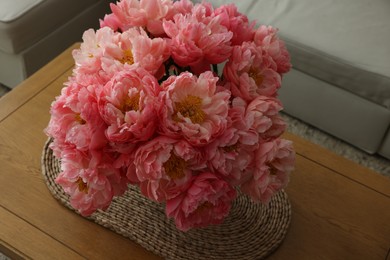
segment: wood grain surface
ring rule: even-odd
[[[43,131],[49,120],[49,107],[55,96],[59,95],[63,84],[71,73],[73,65],[71,50],[80,46],[75,44],[57,58],[0,100],[0,250],[14,258],[57,259],[161,259],[133,242],[70,211],[54,199],[47,188],[41,173],[40,160],[43,146],[47,138]],[[297,152],[297,160],[296,167],[287,190],[292,206],[292,222],[283,244],[271,255],[269,259],[384,259],[390,246],[390,180],[370,170],[345,159],[292,134],[286,133],[284,137],[293,141]]]

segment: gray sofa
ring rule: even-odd
[[[82,32],[89,28],[99,26],[99,18],[102,18],[106,13],[110,12],[108,0],[8,0],[0,0],[0,83],[12,88],[56,56],[74,42],[81,41]]]
[[[390,2],[386,0],[347,0],[343,1],[329,0],[245,0],[241,1],[225,0],[211,0],[214,6],[230,3],[235,3],[238,7],[239,11],[246,14],[252,20],[256,19],[258,23],[270,25],[279,28],[279,35],[284,40],[291,55],[293,68],[283,79],[283,84],[280,92],[280,97],[285,107],[285,112],[357,147],[371,154],[376,153],[390,159],[390,43]]]

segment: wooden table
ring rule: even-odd
[[[77,215],[63,206],[52,197],[42,177],[40,163],[42,148],[46,140],[43,130],[48,123],[50,104],[59,93],[63,83],[71,73],[73,62],[70,54],[72,49],[78,47],[77,43],[0,100],[0,251],[14,258],[55,259],[160,259],[135,243]],[[390,179],[336,155],[327,150],[291,134],[286,133],[284,137],[294,141],[297,154],[296,169],[287,190],[292,206],[292,222],[286,238],[283,243],[269,259],[385,259],[390,246]]]

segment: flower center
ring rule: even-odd
[[[176,109],[173,116],[173,120],[177,122],[181,121],[180,120],[178,113],[179,113],[184,117],[186,117],[190,119],[192,123],[197,124],[204,122],[206,116],[205,112],[201,109],[202,105],[202,99],[196,96],[188,95],[183,101],[179,102],[175,102],[175,109]]]
[[[124,64],[126,63],[131,65],[132,63],[133,65],[134,61],[133,55],[130,49],[126,50],[123,51],[123,56],[120,60],[121,63]]]
[[[75,121],[82,125],[86,124],[86,121],[83,119],[82,118],[80,114],[81,113],[77,113],[75,116]]]
[[[210,209],[214,206],[211,202],[207,201],[205,202],[204,202],[198,206],[194,212],[195,214],[199,214]]]
[[[81,177],[79,177],[77,181],[76,182],[76,183],[78,186],[79,191],[82,192],[86,193],[87,195],[88,191],[88,187],[87,184],[83,181]]]
[[[260,74],[256,69],[252,68],[251,68],[248,73],[249,77],[251,77],[255,82],[257,86],[260,86],[262,83],[264,79],[263,75]]]
[[[239,143],[237,142],[236,144],[228,146],[223,147],[223,150],[228,153],[233,152],[237,152],[239,148]]]
[[[170,157],[163,165],[164,168],[167,175],[173,180],[180,179],[184,177],[185,175],[184,171],[186,167],[186,164],[185,160],[177,156],[173,153],[172,153]]]
[[[278,171],[273,165],[269,163],[269,164],[266,165],[268,166],[270,175],[276,175]]]
[[[120,109],[123,113],[130,111],[138,111],[139,109],[139,105],[140,95],[138,92],[137,94],[131,97],[126,97]]]

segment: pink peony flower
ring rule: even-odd
[[[291,142],[283,139],[278,139],[266,143],[262,143],[256,153],[256,168],[251,179],[241,185],[241,190],[248,195],[255,201],[264,203],[268,203],[273,195],[285,187],[288,182],[290,172],[294,169],[295,155]]]
[[[76,64],[76,68],[82,68],[82,70],[76,72],[81,73],[87,73],[92,74],[97,72],[101,68],[100,64],[101,62],[100,60],[104,53],[104,49],[115,41],[115,38],[118,34],[108,28],[103,28],[95,32],[93,29],[86,30],[83,34],[82,39],[83,41],[80,46],[80,49],[73,50],[72,54]]]
[[[288,52],[283,41],[278,38],[277,33],[278,30],[270,26],[266,26],[262,25],[256,31],[254,37],[254,42],[256,45],[261,46],[263,51],[267,53],[272,59],[275,63],[277,68],[277,72],[281,74],[286,73],[290,70],[291,66],[289,53]]]
[[[188,189],[178,196],[167,201],[166,208],[166,212],[167,216],[174,219],[177,228],[183,231],[186,231],[192,228],[203,227],[213,224],[221,224],[230,211],[232,201],[236,196],[236,191],[226,182],[218,178],[214,173],[204,172],[195,177]]]
[[[114,13],[110,13],[105,15],[103,20],[101,19],[99,19],[100,27],[101,28],[107,27],[115,31],[119,31],[118,30],[122,25],[121,21],[118,18]],[[111,10],[115,9],[117,7],[112,7],[113,3],[110,3]],[[141,19],[142,20],[144,16],[140,15]]]
[[[151,39],[143,29],[130,29],[121,35],[121,39],[122,49],[125,49],[125,51],[132,53],[134,63],[143,68],[158,78],[162,76],[160,71],[163,64],[170,56],[170,51],[169,46],[166,40],[162,38],[155,38]],[[161,75],[156,75],[159,71]]]
[[[66,88],[65,86],[61,91],[61,95],[56,97],[56,99],[51,105],[50,111],[51,117],[48,125],[44,130],[47,135],[53,138],[53,143],[50,145],[56,157],[61,157],[61,151],[66,147],[74,149],[75,145],[67,144],[65,142],[67,130],[75,126],[77,126],[85,122],[81,120],[80,111],[73,111],[72,107],[77,107],[77,96],[80,90],[81,86],[77,84],[71,84],[69,81]]]
[[[99,155],[91,156],[85,153],[78,152],[77,150],[67,150],[63,152],[61,160],[61,167],[62,171],[56,179],[56,183],[60,184],[66,193],[70,195],[70,202],[72,206],[79,211],[82,215],[86,216],[90,215],[98,209],[102,209],[105,210],[111,203],[113,196],[118,195],[122,195],[126,189],[127,181],[123,179],[123,175],[120,170],[112,167],[109,163],[99,164]],[[107,161],[107,156],[102,155]]]
[[[231,106],[229,109],[229,116],[231,127],[236,129],[239,136],[239,140],[241,144],[252,146],[256,145],[259,141],[258,133],[250,126],[253,124],[253,117],[246,117],[248,104],[240,97],[237,97],[232,100]]]
[[[231,45],[230,41],[232,37],[232,33],[228,31],[226,27],[221,25],[220,16],[212,17],[211,5],[201,4],[197,4],[193,9],[192,15],[176,14],[172,21],[164,21],[163,26],[166,33],[171,39],[171,45],[172,57],[177,64],[184,67],[189,65],[197,74],[210,69],[210,64],[216,64],[227,60],[231,53]]]
[[[102,85],[106,84],[113,76],[117,71],[122,69],[124,64],[123,59],[126,53],[120,49],[120,34],[107,27],[95,31],[91,29],[87,30],[83,35],[83,41],[81,44],[80,49],[76,49],[73,51],[73,55],[76,65],[73,73],[73,77],[76,82],[86,87],[89,85],[98,83]],[[113,69],[114,65],[116,65],[117,69]]]
[[[112,13],[105,16],[103,20],[100,21],[100,26],[103,27],[107,26],[111,28],[115,31],[119,29],[124,32],[133,27],[143,27],[150,33],[155,36],[159,36],[164,34],[162,23],[164,19],[171,19],[176,12],[172,0],[122,0],[115,4],[111,3],[110,5]]]
[[[224,76],[228,82],[226,85],[231,91],[234,96],[239,97],[247,101],[251,101],[258,96],[262,95],[270,97],[275,97],[278,89],[281,85],[281,76],[277,73],[275,65],[274,68],[272,60],[269,56],[263,54],[261,47],[257,46],[252,42],[245,42],[240,46],[235,46],[231,57],[224,68]]]
[[[216,92],[216,85],[218,78],[213,76],[211,72],[206,72],[202,74],[198,78],[190,73],[186,72],[176,76],[171,76],[168,80],[163,83],[161,97],[163,105],[160,117],[160,133],[175,138],[179,138],[183,137],[193,145],[197,146],[206,145],[224,132],[226,128],[230,94],[226,91]]]
[[[61,94],[51,106],[51,117],[48,126],[45,130],[47,134],[55,139],[52,148],[54,149],[56,156],[60,156],[61,150],[68,148],[84,151],[100,149],[106,145],[107,141],[104,135],[104,133],[106,126],[99,113],[98,112],[98,107],[94,88],[98,88],[100,86],[90,86],[86,88],[79,85],[75,82],[69,82],[67,87],[63,88]]]
[[[278,99],[264,96],[258,96],[247,105],[245,101],[238,97],[233,100],[232,107],[229,112],[234,127],[238,129],[241,136],[240,140],[244,143],[250,145],[260,142],[262,142],[279,137],[285,130],[286,125],[285,124],[279,113],[282,109],[282,105]]]
[[[273,139],[278,137],[285,131],[286,125],[279,113],[283,108],[281,103],[278,99],[274,98],[270,98],[263,96],[259,96],[249,103],[247,108],[246,115],[247,121],[249,124],[250,129],[252,129],[258,134],[261,140],[268,140]]]
[[[194,6],[192,2],[189,0],[182,0],[180,1],[176,1],[174,2],[174,6],[175,14],[179,13],[185,15],[185,14],[189,14],[191,13]]]
[[[188,182],[191,180],[193,171],[201,169],[205,167],[205,162],[202,160],[200,152],[198,151],[185,141],[172,139],[164,136],[159,136],[138,148],[134,161],[136,171],[132,173],[132,176],[127,176],[131,179],[138,179],[140,183],[140,187],[143,194],[149,198],[158,201],[164,201],[176,196],[187,188]]]
[[[102,63],[106,54],[108,48],[119,45],[118,41],[119,34],[114,32],[109,28],[103,28],[96,31],[96,32],[92,29],[85,31],[83,35],[83,41],[80,46],[80,49],[75,49],[72,53],[76,65],[73,72],[73,76],[78,84],[85,86],[98,83],[104,85],[112,75],[106,75],[102,67]]]
[[[169,47],[165,39],[159,38],[153,38],[152,40],[142,28],[132,28],[123,33],[117,35],[116,41],[105,49],[104,56],[102,59],[102,68],[107,75],[106,77],[110,79],[118,72],[133,67],[141,67],[153,75],[159,78],[165,73],[160,70],[163,69],[163,64],[168,58],[170,54],[169,51]]]
[[[157,98],[159,91],[159,86],[157,80],[145,70],[141,68],[134,68],[120,72],[104,86],[99,96],[99,110],[105,122],[108,126],[105,132],[107,138],[110,142],[121,143],[136,143],[142,141],[146,141],[154,135],[157,124],[157,112],[160,110]]]
[[[254,152],[256,149],[256,145],[246,145],[240,141],[240,135],[238,130],[232,127],[227,129],[222,136],[221,136],[209,145],[204,148],[209,168],[212,172],[217,173],[224,177],[224,180],[230,184],[236,186],[248,180],[252,173],[252,169],[255,163],[254,156]]]
[[[163,26],[163,20],[168,20],[172,19],[174,14],[176,13],[174,7],[172,0],[140,0],[140,7],[146,12],[147,16],[147,21],[146,28],[148,32],[155,36],[164,35],[165,33]]]
[[[140,27],[146,25],[147,21],[145,10],[141,10],[139,0],[121,0],[115,4],[110,2],[110,7],[112,12],[111,14],[105,15],[104,19],[100,21],[100,25],[102,28],[106,26],[116,31],[119,29],[123,32],[130,28],[135,27]]]
[[[132,28],[123,33],[117,33],[106,27],[100,29],[95,32],[92,29],[85,32],[83,36],[84,42],[81,44],[80,49],[74,51],[73,55],[76,63],[76,67],[74,71],[74,76],[77,82],[86,86],[92,83],[106,84],[117,72],[128,69],[132,67],[141,67],[160,79],[165,74],[163,63],[169,58],[170,52],[169,47],[166,40],[161,38],[153,38],[152,40],[142,28]]]
[[[233,33],[232,40],[231,39],[232,45],[240,45],[244,42],[248,41],[252,41],[254,36],[254,31],[255,21],[249,23],[248,17],[237,11],[237,7],[233,4],[229,4],[227,5],[223,5],[215,10],[214,13],[215,16],[221,16],[221,24],[227,28],[227,29]]]

